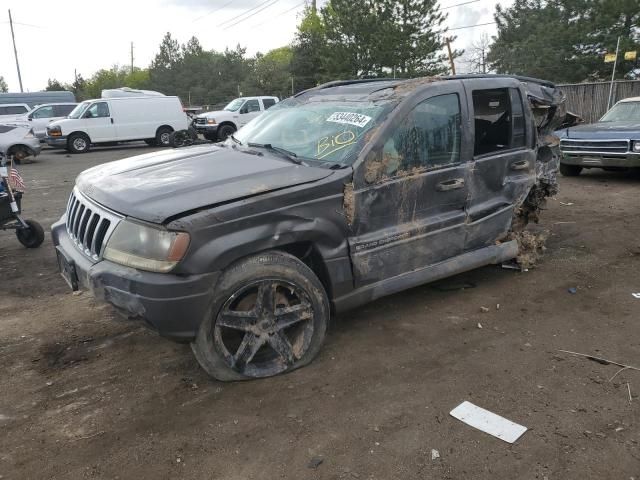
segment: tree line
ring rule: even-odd
[[[205,50],[195,36],[182,45],[167,32],[148,68],[132,70],[121,66],[100,70],[86,80],[80,74],[70,86],[50,78],[47,90],[66,89],[73,91],[79,99],[99,97],[102,89],[126,87],[157,90],[167,94],[180,96],[185,105],[217,105],[239,95],[277,95],[281,98],[326,81],[349,78],[390,77],[409,78],[450,73],[450,60],[444,49],[448,40],[454,47],[457,39],[445,26],[447,15],[435,0],[329,0],[323,8],[305,7],[292,44],[250,57],[242,46],[223,51]],[[621,38],[621,51],[640,50],[640,10],[637,0],[516,0],[509,8],[497,6],[494,16],[498,33],[492,38],[476,38],[468,53],[452,47],[452,56],[474,73],[490,72],[533,76],[561,83],[610,79],[612,65],[603,63],[604,54],[615,51],[617,37]],[[637,62],[623,60],[620,54],[617,78],[640,76]]]

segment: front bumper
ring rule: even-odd
[[[61,148],[65,148],[67,145],[67,137],[65,136],[59,136],[53,137],[46,135],[45,135],[44,139],[45,141],[49,146]]]
[[[40,154],[42,150],[42,146],[40,142],[37,138],[33,138],[32,140],[26,143],[26,144],[29,148],[32,151],[30,152],[34,157],[39,155]]]
[[[215,134],[217,133],[218,125],[216,124],[212,125],[206,124],[195,124],[195,127],[198,133],[202,133]]]
[[[94,263],[79,250],[69,237],[66,230],[64,217],[52,226],[51,232],[54,245],[75,268],[79,287],[89,290],[97,299],[107,302],[129,318],[142,320],[161,335],[178,340],[191,340],[196,336],[201,322],[209,309],[219,272],[186,276],[147,272],[127,267],[105,260]]]
[[[593,154],[581,154],[583,155],[563,153],[561,161],[561,164],[581,166],[587,168],[593,167],[598,168],[611,168],[615,167],[620,168],[629,168],[640,167],[640,154],[629,153],[621,155]]]

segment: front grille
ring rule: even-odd
[[[205,125],[206,123],[206,119],[204,118],[196,118],[196,124],[199,125]]]
[[[630,140],[584,140],[562,139],[560,143],[560,148],[563,153],[574,154],[625,154],[629,152]]]
[[[84,197],[76,188],[72,193],[69,199],[66,214],[66,226],[69,236],[75,245],[86,255],[95,260],[99,260],[101,256],[106,241],[122,218],[116,214],[107,210]]]

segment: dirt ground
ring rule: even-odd
[[[561,178],[561,193],[550,201],[539,228],[550,230],[546,254],[536,268],[523,273],[492,266],[385,298],[335,320],[323,351],[311,366],[277,378],[226,385],[209,379],[196,363],[188,345],[170,343],[136,324],[119,320],[108,307],[95,303],[88,294],[73,295],[58,274],[49,237],[38,251],[26,251],[10,232],[0,232],[0,479],[10,479],[320,479],[640,479],[640,371],[625,370],[609,381],[620,368],[560,353],[559,349],[588,353],[640,367],[640,300],[631,295],[640,291],[640,177],[596,170],[574,178]],[[62,213],[77,173],[92,165],[151,150],[134,147],[102,150],[78,157],[46,150],[37,161],[19,168],[29,187],[23,210],[48,228]],[[530,428],[517,443],[512,446],[451,418],[448,412],[466,399]],[[432,461],[432,449],[437,449],[441,457]]]

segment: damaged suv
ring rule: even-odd
[[[563,95],[552,84],[538,80],[500,76],[456,77],[403,80],[360,80],[332,82],[301,93],[274,106],[221,144],[152,153],[102,165],[83,172],[78,178],[64,215],[51,229],[62,275],[73,289],[84,288],[131,318],[141,319],[163,336],[190,342],[198,362],[212,376],[221,380],[239,380],[284,373],[309,363],[321,348],[330,316],[405,289],[485,265],[502,263],[518,256],[517,231],[536,218],[545,197],[556,192],[557,140],[551,133],[561,126],[565,115]]]

